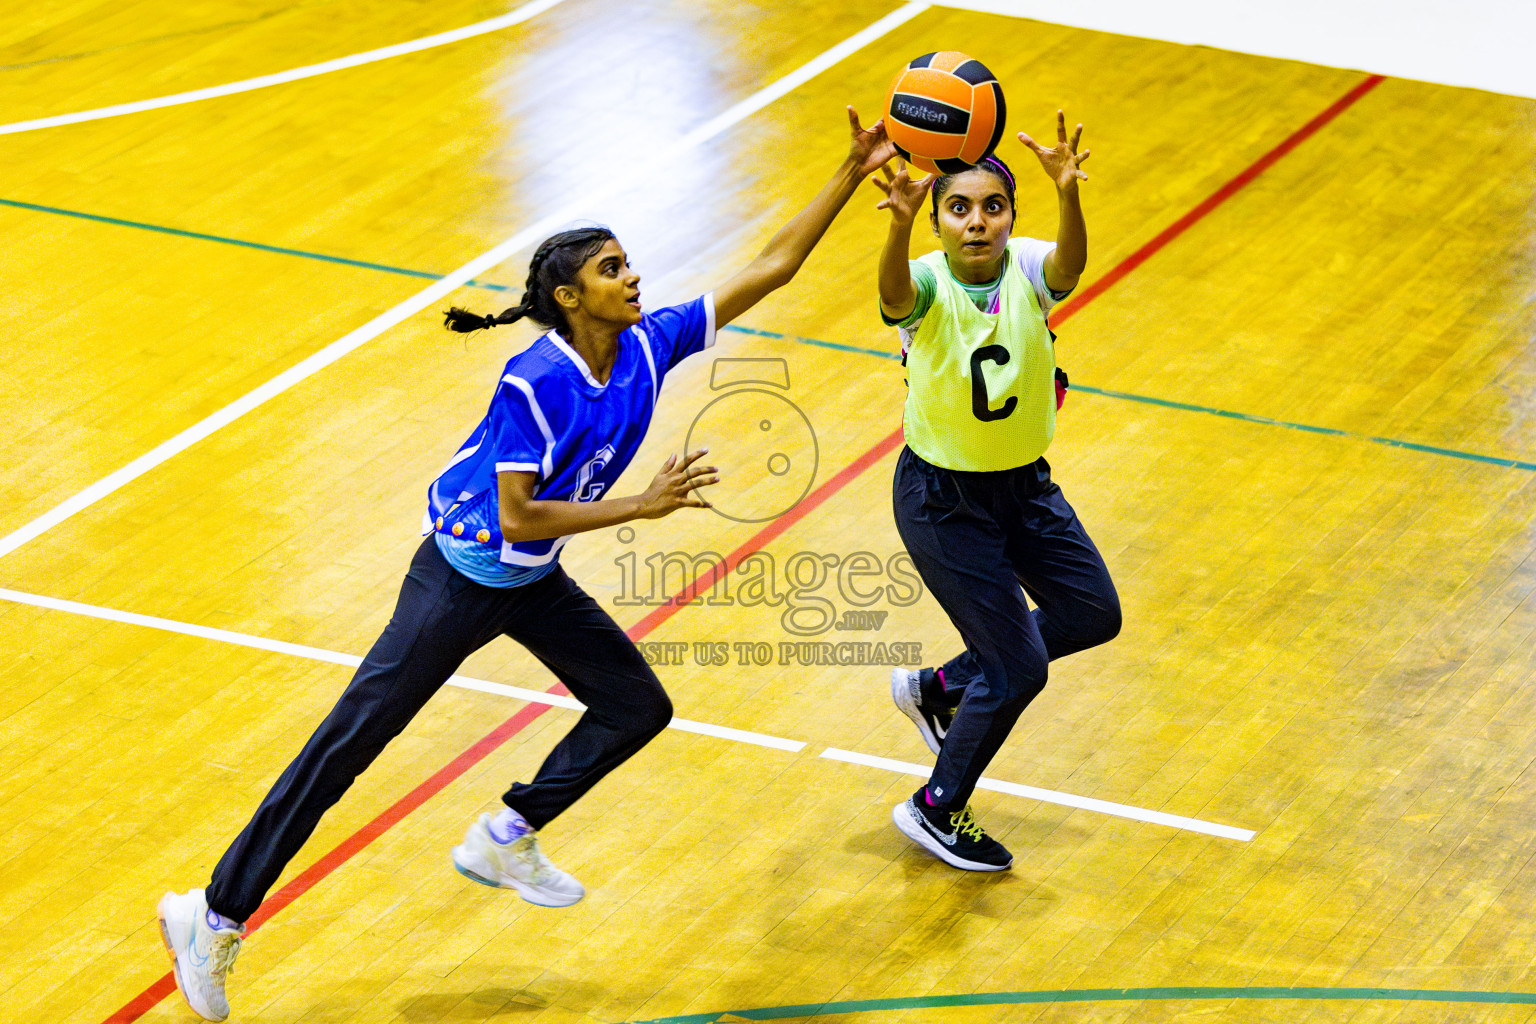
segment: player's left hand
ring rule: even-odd
[[[856,164],[860,177],[871,174],[889,161],[898,156],[895,146],[886,135],[883,119],[866,129],[862,128],[858,115],[852,106],[847,106],[851,137],[849,159]]]
[[[1060,190],[1075,188],[1078,180],[1087,180],[1087,176],[1079,167],[1090,156],[1090,151],[1085,149],[1080,154],[1077,148],[1084,128],[1081,122],[1077,125],[1069,142],[1066,131],[1064,111],[1058,109],[1057,120],[1058,142],[1054,148],[1046,148],[1021,131],[1018,135],[1019,141],[1032,150],[1039,160],[1043,168]]]

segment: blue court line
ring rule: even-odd
[[[1331,428],[1280,420],[1261,416],[1077,384],[1072,384],[1073,391],[1182,411],[1206,414],[1239,421],[1361,441],[1422,453],[1508,468],[1536,471],[1536,462],[1502,458]],[[84,212],[0,198],[0,206],[41,212],[203,241],[217,242],[276,254],[303,258],[429,280],[440,280],[442,275],[384,264],[295,249]],[[873,349],[731,324],[722,330],[891,360],[899,360],[899,354],[887,350]],[[467,285],[503,292],[515,290],[503,285],[471,280]]]

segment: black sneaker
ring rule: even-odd
[[[920,789],[918,794],[893,808],[892,817],[894,824],[902,833],[951,866],[970,871],[1001,871],[1010,868],[1013,858],[1005,848],[986,834],[976,822],[969,804],[960,812],[948,812],[927,806]]]
[[[891,692],[894,703],[916,726],[926,745],[935,756],[939,754],[955,713],[955,709],[941,706],[931,701],[924,700],[920,683],[921,671],[898,668],[891,669]]]

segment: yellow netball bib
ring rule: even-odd
[[[907,370],[909,387],[904,416],[904,440],[915,453],[935,466],[961,471],[1001,471],[1028,464],[1043,456],[1053,436],[1055,423],[1054,360],[1052,341],[1036,294],[1018,267],[1017,241],[1009,241],[997,313],[982,313],[949,272],[942,250],[919,258],[936,272],[937,294],[908,347]]]

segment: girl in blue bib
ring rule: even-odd
[[[643,493],[616,497],[609,493],[645,437],[665,375],[683,359],[714,344],[715,331],[791,280],[862,179],[896,155],[880,123],[865,131],[850,107],[850,154],[820,193],[776,234],[757,258],[710,294],[650,313],[642,307],[639,280],[618,240],[603,227],[569,231],[548,238],[533,255],[522,301],[494,317],[449,310],[446,324],[461,333],[530,318],[548,332],[505,364],[486,415],[428,490],[423,542],[407,572],[393,617],[333,709],[278,780],[219,863],[206,890],[166,894],[158,907],[163,937],[175,956],[177,983],[194,1010],[213,1021],[228,1015],[224,981],[248,919],[321,818],[469,655],[500,634],[513,637],[541,661],[587,709],[527,783],[513,784],[498,815],[482,814],[452,853],[454,868],[478,883],[514,889],[524,900],[545,907],[568,907],[584,897],[584,887],[542,854],[535,834],[668,725],[673,708],[658,679],[621,627],[558,565],[561,549],[576,534],[706,506],[696,489],[718,479],[700,450],[669,458]]]

